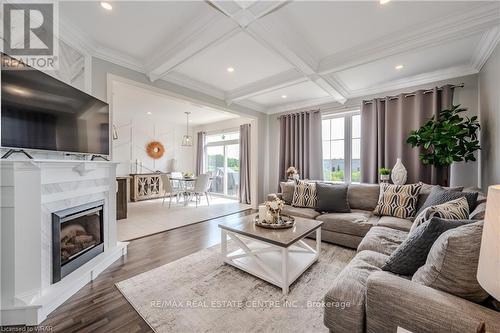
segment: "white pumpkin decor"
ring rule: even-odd
[[[400,158],[397,158],[397,161],[395,165],[392,169],[391,177],[392,181],[395,185],[403,185],[406,183],[407,179],[407,171],[403,164],[402,163]]]

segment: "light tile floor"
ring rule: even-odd
[[[183,202],[176,204],[173,198],[171,208],[168,208],[168,197],[165,201],[165,205],[162,206],[162,199],[151,200],[136,202],[130,202],[128,205],[128,218],[117,221],[118,239],[121,241],[129,240],[186,225],[235,213],[251,208],[250,205],[240,204],[238,201],[214,196],[210,202],[210,206],[208,206],[206,200],[202,199],[200,203],[196,209],[194,201],[190,202],[188,206],[184,206]]]

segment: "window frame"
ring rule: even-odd
[[[323,179],[324,181],[336,183],[343,183],[348,184],[352,183],[352,140],[358,138],[353,138],[352,123],[352,117],[355,116],[360,115],[360,110],[356,109],[351,111],[339,113],[335,113],[323,115],[322,122],[325,120],[329,120],[333,119],[344,118],[344,181],[334,181]],[[330,138],[328,141],[343,140],[341,139],[332,139],[332,134],[330,128]],[[324,164],[322,155],[322,173],[324,179],[324,170],[323,168]],[[323,142],[328,140],[323,140],[323,134],[321,137],[323,147]],[[361,139],[361,131],[359,139]],[[331,150],[330,152],[330,158],[331,156]],[[361,155],[360,158],[361,161]]]

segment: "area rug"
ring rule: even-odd
[[[333,245],[323,243],[319,261],[309,268],[291,287],[288,295],[283,295],[281,289],[229,265],[222,263],[219,245],[209,248],[115,284],[130,303],[155,332],[294,332],[328,332],[323,323],[323,307],[321,301],[337,275],[355,255],[355,251]]]
[[[190,202],[188,206],[184,206],[183,202],[176,204],[174,199],[170,209],[168,206],[168,198],[163,206],[162,199],[151,200],[136,202],[132,202],[128,204],[128,215],[127,219],[117,220],[117,226],[118,240],[123,241],[127,241],[138,238],[184,226],[240,212],[251,208],[251,205],[242,204],[237,201],[213,196],[209,206],[204,198],[197,208],[194,202]]]

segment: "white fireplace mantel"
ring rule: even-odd
[[[55,309],[86,284],[94,279],[107,267],[127,252],[127,243],[117,242],[116,229],[116,163],[104,161],[58,160],[0,160],[0,254],[1,264],[0,325],[38,325]],[[80,267],[56,283],[52,283],[52,255],[51,220],[53,212],[91,202],[104,199],[104,252]]]

